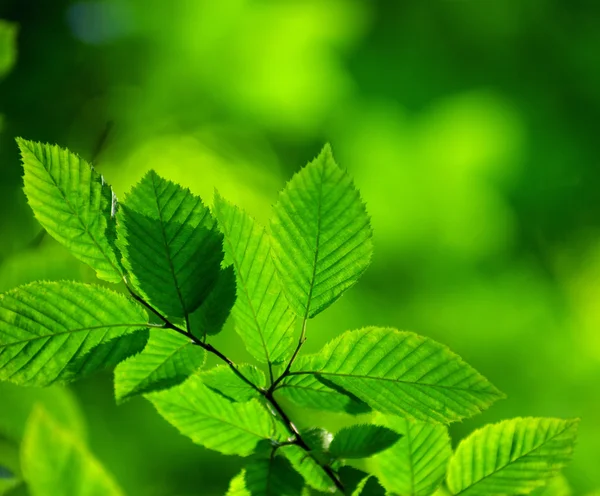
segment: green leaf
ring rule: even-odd
[[[147,315],[139,305],[119,294],[102,287],[64,281],[60,282],[38,282],[19,287],[0,296],[0,380],[7,380],[24,385],[46,386],[56,382],[67,382],[90,374],[95,371],[113,366],[129,356],[142,350],[148,338],[146,327]]]
[[[316,159],[311,162],[291,179],[281,193],[272,218],[270,228],[272,235],[274,261],[290,305],[297,315],[309,318],[318,314],[339,298],[344,291],[354,285],[369,265],[373,250],[370,220],[360,196],[349,175],[337,165],[327,144]]]
[[[119,364],[115,370],[115,395],[119,403],[135,395],[157,391],[175,386],[183,382],[193,373],[203,366],[206,354],[202,348],[192,343],[190,339],[169,329],[151,329],[150,337],[143,351]]]
[[[225,365],[219,365],[209,370],[199,373],[198,375],[206,386],[227,397],[234,401],[244,402],[256,398],[260,397],[259,393],[247,383],[234,373],[230,367]],[[245,364],[241,364],[236,366],[242,374],[257,386],[262,388],[266,388],[266,379],[264,373],[253,365]]]
[[[57,421],[75,435],[82,439],[86,438],[86,429],[84,417],[73,393],[65,387],[53,386],[45,388],[28,388],[5,382],[0,382],[0,399],[11,408],[0,408],[0,435],[19,443],[24,435],[26,421],[33,409],[34,405],[39,404]]]
[[[67,150],[52,145],[37,143],[17,138],[17,142],[21,152],[24,169],[24,189],[29,203],[38,221],[49,234],[69,249],[75,257],[93,268],[99,278],[114,283],[121,282],[123,275],[123,270],[118,258],[115,246],[116,232],[115,213],[117,209],[116,197],[111,188],[97,172],[84,160]]]
[[[460,443],[449,463],[447,481],[448,487],[453,495],[487,496],[511,494],[527,494],[537,487],[542,486],[568,463],[572,457],[579,420],[573,419],[567,420],[548,418],[517,418],[486,426],[474,432]]]
[[[326,492],[334,492],[336,488],[332,481],[318,463],[313,459],[300,447],[293,445],[280,447],[278,452],[282,453],[291,463],[294,469],[302,475],[307,485],[319,491]]]
[[[288,358],[294,350],[294,327],[295,317],[283,295],[270,254],[270,245],[266,232],[254,220],[239,208],[229,203],[215,193],[214,212],[224,236],[224,244],[227,260],[231,260],[235,269],[237,285],[237,301],[233,309],[236,331],[243,340],[248,350],[257,360],[267,363],[279,363]]]
[[[4,20],[0,20],[0,78],[4,77],[12,68],[16,60],[17,54],[16,41],[18,30],[18,28],[16,24],[8,22]]]
[[[21,450],[22,470],[32,496],[76,495],[81,496],[122,496],[123,492],[100,463],[74,435],[54,421],[43,408],[37,407],[29,419]]]
[[[388,450],[374,457],[372,465],[379,479],[389,493],[407,496],[428,496],[435,492],[444,479],[448,462],[452,454],[451,441],[446,427],[442,425],[412,421],[399,417],[378,415],[374,422],[391,428],[403,436],[397,443]]]
[[[385,491],[376,478],[367,473],[350,466],[345,466],[340,468],[338,473],[345,490],[345,494],[352,496],[385,496]]]
[[[491,383],[446,347],[434,341],[409,332],[402,332],[389,328],[368,327],[364,329],[346,332],[326,345],[319,353],[303,357],[295,362],[290,376],[311,374],[320,379],[330,381],[352,393],[378,411],[385,413],[417,419],[444,422],[456,421],[476,414],[503,396]]]
[[[353,459],[362,458],[367,458],[394,445],[402,437],[398,433],[386,427],[377,425],[366,424],[350,426],[342,429],[336,434],[329,448],[330,454],[335,458]]]
[[[220,265],[223,258],[222,238],[209,211],[203,204],[200,198],[193,195],[190,191],[162,178],[155,171],[149,171],[127,196],[121,207],[118,217],[119,246],[124,254],[124,262],[134,287],[156,307],[169,316],[186,318],[201,305],[215,285],[220,273]]]
[[[251,496],[251,493],[246,489],[245,482],[245,475],[246,471],[244,469],[234,477],[231,481],[227,492],[225,496]]]
[[[293,375],[287,377],[283,382],[276,390],[276,394],[285,397],[300,407],[337,412],[342,412],[356,415],[370,412],[371,408],[356,396],[343,388],[322,377],[313,375]]]
[[[245,487],[251,496],[301,496],[304,483],[303,479],[298,472],[295,471],[288,460],[280,456],[270,456],[256,455],[251,458],[245,469]]]
[[[216,335],[221,331],[227,320],[236,300],[236,285],[233,267],[229,266],[221,270],[218,278],[214,287],[199,308],[190,315],[190,331],[199,338],[205,335]]]
[[[193,375],[181,385],[166,391],[151,394],[148,397],[163,417],[183,434],[189,437],[198,444],[225,454],[235,454],[246,457],[251,454],[260,440],[269,439],[275,436],[274,431],[273,418],[257,400],[241,403],[232,402],[205,386],[197,375]]]

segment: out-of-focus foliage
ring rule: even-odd
[[[449,345],[509,396],[486,414],[452,427],[453,436],[463,435],[484,423],[521,414],[583,418],[577,452],[567,474],[576,494],[592,492],[600,483],[596,462],[600,459],[600,305],[600,209],[597,124],[600,120],[599,5],[589,1],[436,2],[377,0],[238,0],[171,2],[141,0],[67,1],[3,0],[0,17],[18,25],[18,61],[0,82],[0,211],[0,287],[4,290],[35,279],[92,280],[93,274],[49,239],[41,236],[24,197],[15,135],[68,145],[105,174],[121,196],[151,168],[211,201],[214,187],[263,223],[284,180],[328,140],[335,146],[336,158],[352,172],[373,220],[375,255],[361,283],[328,312],[312,320],[307,350],[316,351],[335,334],[373,324],[416,331]],[[153,410],[137,399],[115,408],[108,374],[77,385],[75,391],[88,418],[91,447],[129,493],[193,495],[200,486],[207,496],[223,494],[239,466],[200,449],[164,425]],[[235,358],[247,358],[230,323],[217,339]],[[336,428],[356,421],[334,413],[326,420]],[[308,409],[295,413],[310,425]]]

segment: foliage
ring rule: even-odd
[[[245,468],[231,483],[229,495],[305,495],[314,489],[356,496],[433,494],[445,482],[450,494],[527,494],[555,477],[572,455],[578,421],[540,418],[515,419],[484,427],[461,442],[453,456],[445,424],[474,416],[504,395],[481,374],[442,344],[413,333],[375,326],[343,333],[314,355],[301,355],[311,319],[334,303],[365,271],[372,257],[372,234],[366,208],[348,173],[338,166],[328,145],[307,167],[298,172],[281,192],[268,231],[216,193],[213,213],[191,192],[150,170],[119,205],[109,185],[90,165],[65,149],[18,139],[25,167],[25,191],[32,209],[46,230],[107,282],[123,284],[125,295],[102,286],[68,282],[39,282],[13,289],[0,297],[0,378],[17,384],[46,386],[75,380],[102,368],[115,366],[116,401],[143,394],[167,421],[198,445],[229,455],[247,457]],[[3,469],[16,480],[20,473],[33,495],[123,494],[109,474],[78,440],[40,407],[31,415],[23,437],[20,469]],[[300,430],[284,407],[283,398],[313,409],[351,413],[378,412],[370,423],[359,422],[331,434],[320,426]],[[231,309],[238,333],[251,354],[268,373],[251,364],[236,364],[215,347],[211,337],[222,329]],[[207,353],[224,363],[203,372]],[[368,459],[366,472],[351,465],[349,461]],[[299,322],[299,335],[294,345],[296,317]]]

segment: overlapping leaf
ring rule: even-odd
[[[245,469],[245,487],[251,496],[301,496],[304,485],[303,479],[298,472],[293,469],[288,459],[280,456],[271,456],[267,453],[253,456],[250,460]]]
[[[352,496],[385,496],[385,490],[374,476],[350,466],[345,466],[340,468],[339,472],[339,476],[345,489],[345,494]]]
[[[307,485],[319,491],[331,493],[335,491],[335,486],[321,466],[301,448],[295,445],[290,445],[279,448],[278,452],[282,453],[291,463],[294,469],[302,475]]]
[[[189,338],[168,329],[152,329],[146,346],[141,353],[128,359],[117,366],[115,370],[115,395],[119,402],[138,394],[147,393],[169,388],[178,385],[184,381],[204,364],[206,352],[200,347],[193,344]]]
[[[391,428],[403,436],[394,446],[373,458],[373,467],[383,485],[390,493],[405,496],[430,496],[443,481],[448,463],[452,453],[450,438],[446,427],[442,425],[408,420],[400,417],[379,415],[375,421]]]
[[[235,401],[248,401],[254,398],[260,397],[258,391],[234,373],[230,367],[225,365],[219,365],[211,369],[198,374],[204,384],[215,391],[220,393]],[[260,369],[248,364],[241,364],[236,367],[245,377],[258,387],[264,388],[266,385],[266,379],[264,374]]]
[[[64,382],[85,376],[99,369],[113,366],[129,356],[142,350],[148,338],[148,332],[144,328],[148,317],[139,305],[119,294],[102,287],[72,282],[37,282],[17,288],[0,296],[0,380],[7,380],[24,385],[46,386],[56,382]]]
[[[246,457],[251,454],[259,441],[275,437],[273,418],[257,400],[241,403],[232,402],[205,386],[197,375],[193,375],[181,385],[163,392],[150,394],[148,397],[163,417],[183,434],[191,438],[195,443],[226,454],[235,454]]]
[[[370,221],[363,203],[348,174],[339,167],[334,160],[330,147],[326,146],[318,157],[294,176],[280,194],[270,226],[274,260],[290,305],[297,314],[303,317],[313,317],[333,303],[346,290],[355,284],[370,263],[372,248]]]
[[[263,228],[238,207],[231,205],[216,193],[214,204],[214,211],[224,236],[224,243],[227,260],[231,260],[235,269],[237,284],[237,301],[233,311],[237,331],[243,340],[249,352],[260,362],[280,363],[291,355],[294,345],[293,330],[295,319],[282,292],[270,254],[269,240]]]
[[[215,335],[219,333],[225,324],[236,301],[236,285],[233,267],[229,266],[221,270],[215,285],[198,309],[193,312],[189,317],[190,325],[190,330],[196,337],[203,337],[206,335]]]
[[[223,256],[221,235],[218,231],[209,211],[203,204],[200,198],[193,195],[190,191],[160,177],[153,171],[149,171],[127,196],[121,207],[118,217],[119,244],[124,256],[124,264],[128,271],[134,287],[156,307],[171,317],[188,317],[207,297],[218,279]]]
[[[366,458],[391,447],[401,438],[400,434],[384,426],[365,424],[360,424],[344,428],[337,433],[333,439],[329,448],[330,455],[335,458],[345,458],[349,459]]]
[[[444,346],[434,341],[409,332],[401,332],[394,329],[372,327],[354,331],[346,332],[325,346],[319,353],[301,358],[294,364],[291,377],[309,374],[319,379],[332,382],[355,395],[376,410],[386,413],[418,419],[451,422],[476,414],[503,396],[498,390],[474,369]],[[292,382],[289,378],[283,381],[284,388]]]
[[[578,420],[567,420],[548,418],[517,418],[486,426],[476,431],[460,443],[449,464],[447,481],[448,487],[453,495],[476,496],[487,496],[511,494],[527,494],[537,487],[542,486],[569,462],[572,456],[577,430]]]
[[[43,409],[37,408],[32,414],[29,420],[21,450],[22,468],[31,496],[49,496],[66,495],[89,496],[124,496],[122,490],[100,463],[74,435],[56,423]]]
[[[24,169],[24,189],[29,203],[37,219],[47,232],[70,250],[76,258],[89,265],[95,270],[99,278],[112,282],[118,282],[122,279],[123,271],[114,244],[116,236],[115,212],[117,207],[116,198],[111,188],[97,172],[84,160],[67,150],[56,146],[32,142],[18,138],[17,142],[21,152]]]
[[[355,395],[326,379],[312,375],[293,375],[286,378],[282,387],[276,390],[276,394],[284,397],[299,406],[312,409],[355,414],[369,413],[372,409]]]

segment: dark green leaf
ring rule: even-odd
[[[6,380],[25,385],[47,386],[55,382],[66,382],[88,375],[97,370],[113,366],[129,356],[142,350],[148,338],[148,331],[139,329],[146,327],[147,315],[139,305],[119,294],[102,287],[72,282],[36,282],[10,291],[0,296],[0,380]]]
[[[348,174],[337,165],[327,144],[319,156],[294,176],[280,194],[279,201],[275,207],[270,229],[272,234],[274,260],[290,305],[297,315],[312,318],[333,303],[346,290],[355,284],[369,265],[372,254],[372,233],[369,219],[364,205]]]
[[[118,218],[119,245],[124,255],[123,262],[128,271],[134,287],[156,307],[169,316],[186,318],[201,305],[217,282],[223,257],[221,236],[209,211],[203,204],[200,198],[193,195],[190,191],[160,177],[151,170],[130,192],[121,206]]]
[[[338,474],[345,490],[345,494],[349,496],[385,496],[385,491],[374,476],[350,466],[345,466],[339,469]]]
[[[367,424],[362,424],[344,428],[337,433],[333,439],[329,448],[330,454],[335,458],[345,458],[349,459],[362,458],[366,458],[391,447],[400,439],[401,435],[390,429],[383,426]]]
[[[221,270],[218,278],[214,287],[198,309],[193,312],[190,316],[190,331],[199,338],[205,335],[216,335],[221,331],[227,320],[236,300],[236,285],[233,267],[229,266]]]
[[[255,455],[250,460],[245,469],[245,487],[251,496],[301,496],[304,484],[303,478],[293,468],[288,460],[280,456],[273,456]]]

